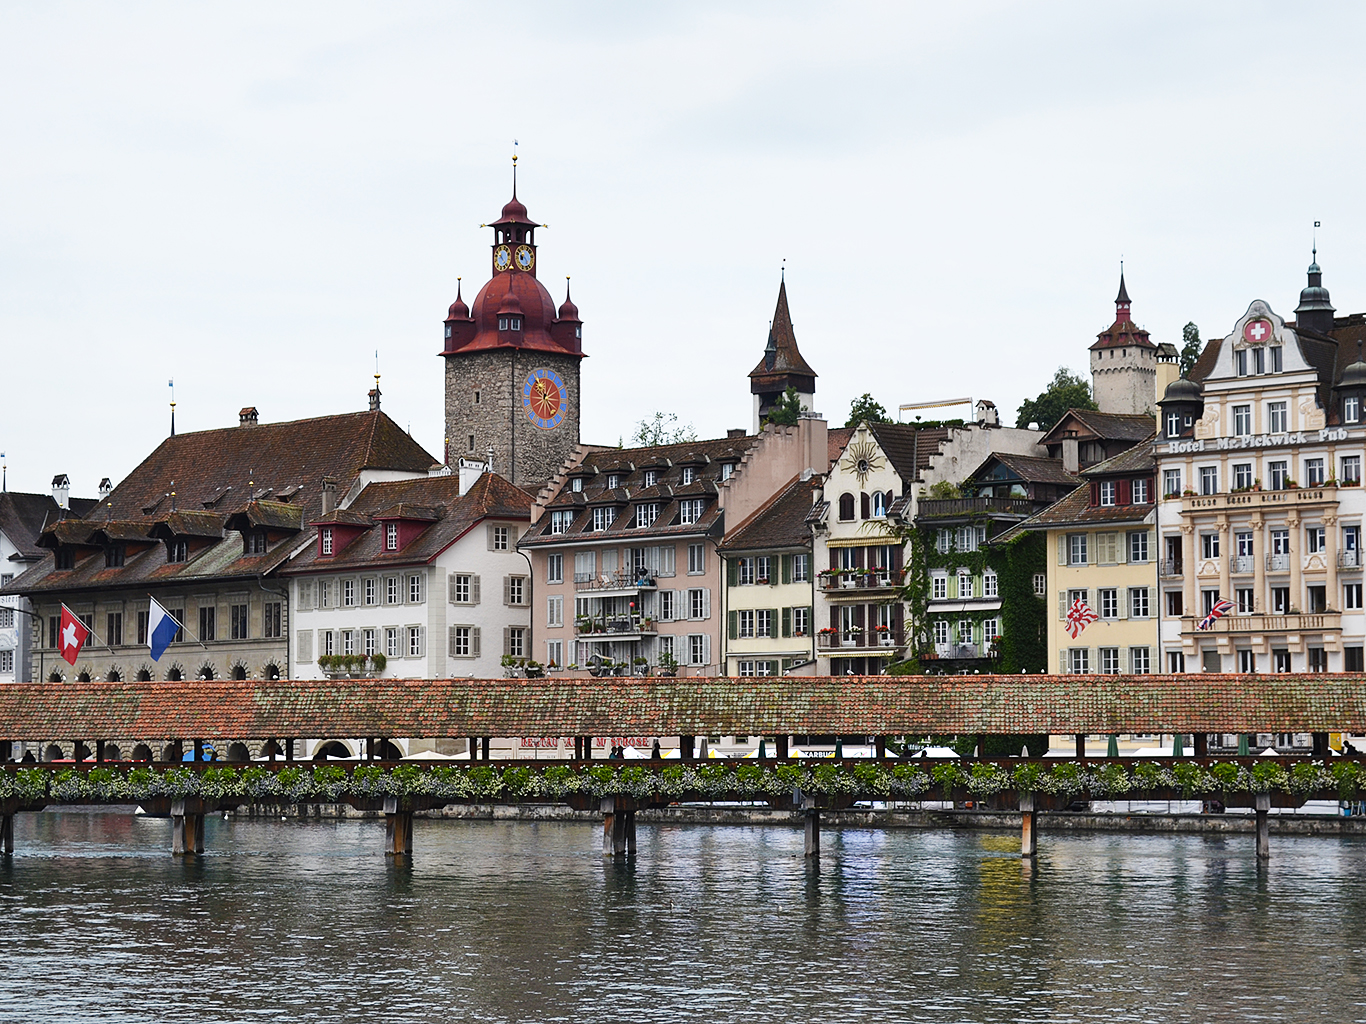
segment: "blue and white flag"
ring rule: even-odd
[[[181,624],[153,598],[150,602],[148,629],[148,640],[153,661],[158,661],[181,628]]]

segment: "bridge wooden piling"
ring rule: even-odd
[[[1256,822],[1256,858],[1260,861],[1265,861],[1269,859],[1269,823],[1270,793],[1256,793],[1254,799],[1254,806]]]
[[[1035,797],[1033,793],[1020,793],[1019,804],[1022,822],[1022,837],[1021,854],[1022,858],[1034,858],[1037,854],[1037,827],[1035,803]]]
[[[804,812],[804,857],[808,860],[818,860],[820,855],[820,819],[819,810],[813,806],[807,808]]]
[[[384,801],[385,827],[386,831],[385,848],[385,856],[402,857],[411,857],[413,846],[413,814],[411,809],[403,808],[397,797],[386,797]]]
[[[171,809],[172,841],[172,855],[195,855],[202,854],[204,850],[204,814],[203,801],[196,798],[185,798],[173,802]]]
[[[13,814],[0,815],[0,856],[8,857],[13,855],[14,849]]]

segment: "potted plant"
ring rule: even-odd
[[[523,670],[526,678],[543,678],[545,675],[545,671],[542,665],[533,659],[524,661]]]
[[[371,669],[376,676],[384,672],[387,665],[387,658],[383,653],[377,652],[370,656],[370,661]]]
[[[658,659],[658,668],[660,676],[672,677],[677,675],[678,663],[674,656],[668,652],[663,652]]]
[[[637,676],[647,676],[649,669],[648,659],[642,656],[637,656],[632,659],[633,674]]]

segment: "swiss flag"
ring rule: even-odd
[[[90,635],[90,630],[63,603],[57,644],[61,655],[69,663],[74,666],[84,644]]]

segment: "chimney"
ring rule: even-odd
[[[336,500],[337,482],[335,478],[323,476],[321,486],[321,497],[322,501],[321,514],[324,517],[330,516],[336,507]]]
[[[977,422],[982,427],[995,427],[999,426],[998,410],[994,403],[988,400],[982,399],[976,405]]]
[[[113,488],[110,478],[105,477],[100,480],[98,490],[99,498],[102,500],[108,497]]]
[[[379,411],[381,406],[380,400],[381,394],[378,384],[376,387],[368,392],[369,406],[369,411]]]
[[[64,473],[59,473],[52,479],[52,495],[59,508],[65,510],[69,509],[69,496],[70,484],[68,475]]]
[[[254,407],[245,407],[239,411],[239,427],[254,426],[258,424],[258,410]]]
[[[823,475],[829,471],[828,432],[827,422],[819,413],[804,411],[799,414],[798,427],[802,468]]]
[[[739,438],[747,436],[746,430],[742,428],[729,428],[727,431],[727,439]]]
[[[1072,474],[1077,474],[1080,468],[1079,463],[1079,441],[1074,433],[1062,438],[1062,458],[1065,470]]]

